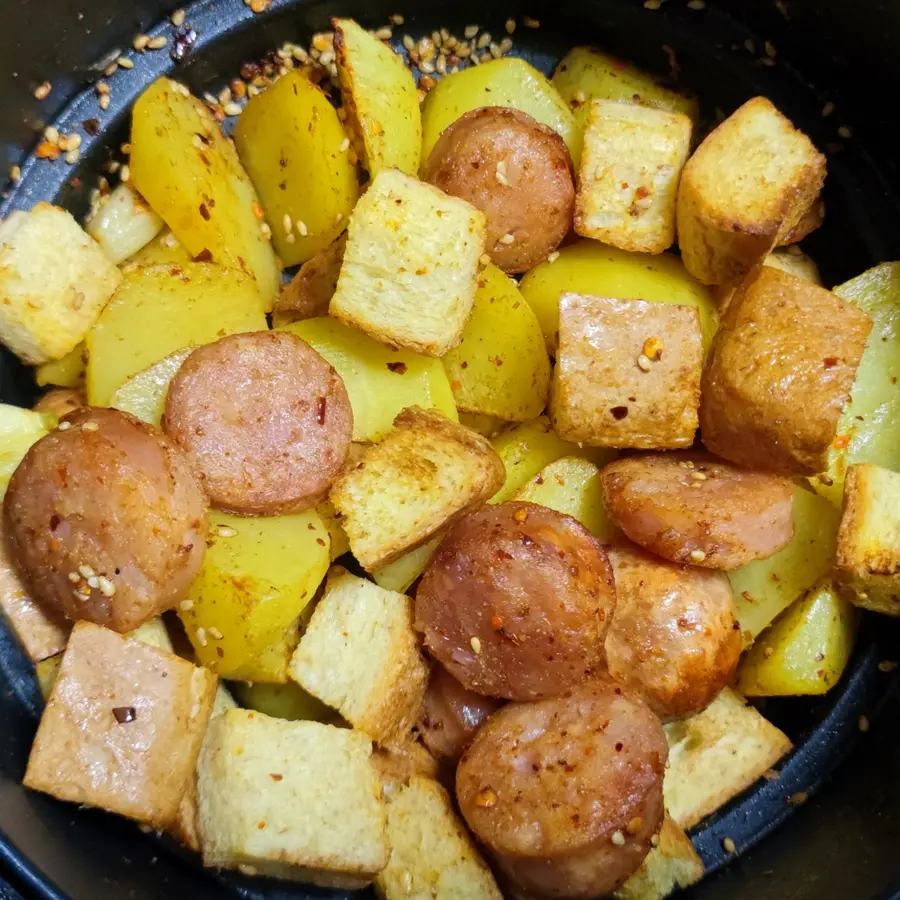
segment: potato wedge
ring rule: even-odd
[[[261,712],[269,716],[292,721],[305,720],[332,722],[338,717],[335,712],[295,683],[290,681],[285,684],[235,682],[232,686],[235,697],[241,706]]]
[[[897,380],[900,376],[900,262],[882,264],[835,288],[834,293],[856,304],[872,318],[873,325],[853,383],[850,402],[843,409],[837,427],[837,435],[828,453],[827,472],[809,479],[813,489],[841,508],[847,467],[855,463],[868,463],[894,470],[900,470],[900,392],[897,388]]]
[[[601,485],[599,468],[591,461],[578,457],[565,457],[550,463],[516,493],[513,499],[535,503],[574,517],[603,543],[609,543],[622,535],[607,514]]]
[[[122,269],[126,272],[138,266],[165,265],[179,265],[192,262],[193,258],[186,248],[169,229],[165,229],[159,236],[127,260]]]
[[[299,638],[299,621],[327,572],[329,562],[329,534],[317,512],[311,510],[295,515],[261,518],[244,518],[211,511],[208,547],[201,572],[177,610],[200,663],[224,677],[263,683],[287,682],[287,662]]]
[[[330,558],[332,562],[350,550],[349,540],[341,523],[341,518],[334,507],[330,500],[326,499],[316,507],[316,511],[320,516],[330,536]]]
[[[363,152],[362,163],[372,177],[384,169],[397,169],[409,175],[416,175],[419,169],[422,140],[422,124],[416,85],[411,72],[402,59],[388,46],[370,34],[352,19],[336,19],[331,23],[335,33],[334,44],[343,100],[350,124],[361,138]]]
[[[111,406],[131,414],[156,427],[160,427],[170,383],[186,358],[192,351],[192,347],[186,347],[162,359],[126,380],[113,394],[110,402]]]
[[[459,417],[460,423],[481,435],[490,439],[495,437],[501,433],[508,424],[508,423],[494,416],[472,413],[461,412]]]
[[[687,115],[696,126],[699,115],[699,105],[695,99],[663,86],[657,78],[637,67],[590,47],[577,47],[568,52],[558,65],[551,79],[552,83],[564,100],[573,110],[579,129],[583,130],[588,109],[592,100],[603,99],[625,103],[632,103]]]
[[[120,287],[88,335],[87,395],[90,405],[108,406],[118,388],[130,377],[184,347],[208,343],[229,334],[267,329],[267,324],[259,304],[255,284],[249,275],[211,263],[190,263],[177,266],[155,266],[135,269],[127,274]]]
[[[56,426],[56,417],[48,414],[24,409],[13,405],[0,404],[0,500],[4,496],[10,478],[31,446]]]
[[[84,385],[86,366],[86,344],[81,341],[70,353],[58,360],[49,361],[36,367],[35,372],[36,383],[40,386],[54,385],[52,386],[76,388]]]
[[[767,630],[762,633],[742,661],[738,675],[738,689],[746,696],[787,696],[824,694],[837,683],[851,655],[859,616],[854,607],[840,596],[830,578],[824,578],[780,615]]]
[[[344,230],[359,193],[356,170],[344,145],[346,133],[336,111],[324,93],[300,71],[294,69],[267,89],[249,100],[236,125],[233,136],[239,155],[256,189],[272,231],[272,242],[279,257],[287,267],[306,261],[333,242]]]
[[[389,432],[397,415],[408,407],[435,408],[454,421],[458,419],[450,385],[440,360],[428,358],[406,349],[394,350],[358,330],[326,316],[293,323],[283,329],[299,336],[324,357],[341,375],[350,399],[354,420],[353,441],[377,441]]]
[[[837,530],[840,515],[830,503],[803,487],[796,486],[793,505],[794,536],[790,543],[773,556],[753,562],[728,574],[733,590],[738,611],[738,618],[747,644],[751,643],[776,617],[830,570],[834,562]]]
[[[489,415],[508,421],[521,422],[541,414],[547,403],[550,379],[550,365],[540,326],[532,309],[523,299],[514,280],[490,263],[480,275],[472,312],[465,326],[461,343],[442,358],[458,410]]]
[[[439,535],[426,543],[405,554],[393,562],[374,570],[372,576],[375,582],[382,588],[404,594],[414,582],[421,576],[442,539],[443,535]]]
[[[557,259],[539,264],[522,278],[519,289],[538,317],[549,352],[554,355],[556,351],[559,323],[559,299],[562,293],[578,293],[620,299],[638,299],[697,307],[699,313],[704,349],[708,349],[718,324],[718,309],[708,290],[687,273],[679,259],[673,256],[632,253],[604,245],[592,240],[580,240],[561,249]]]
[[[497,106],[518,109],[557,132],[568,146],[576,171],[580,160],[582,139],[582,131],[567,104],[544,76],[521,58],[506,57],[468,68],[442,78],[428,94],[422,108],[422,165],[427,161],[441,133],[464,113],[486,106]]]
[[[194,258],[207,251],[215,262],[249,273],[255,280],[261,307],[265,313],[272,309],[280,281],[280,274],[272,247],[262,231],[256,192],[230,140],[225,137],[209,110],[181,85],[162,77],[149,87],[138,100],[133,110],[130,165],[132,183]],[[281,223],[272,223],[272,230]]]

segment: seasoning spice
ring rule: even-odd
[[[136,719],[136,712],[135,707],[117,707],[112,709],[112,712],[118,724],[126,724],[132,722]]]

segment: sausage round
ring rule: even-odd
[[[793,486],[789,479],[774,475],[742,470],[705,453],[689,451],[638,455],[614,461],[601,470],[601,482],[608,512],[615,523],[635,543],[670,561],[715,569],[734,570],[754,560],[771,556],[787,544],[793,536],[792,502]]]
[[[3,506],[9,547],[34,598],[56,612],[74,620],[85,619],[123,633],[176,604],[184,595],[201,566],[206,546],[208,501],[184,454],[163,433],[118,410],[84,407],[66,416],[57,429],[33,445],[13,475]]]
[[[82,389],[58,387],[50,390],[41,397],[34,406],[34,411],[50,413],[60,418],[79,408],[87,405],[85,393]]]
[[[195,350],[184,362],[169,388],[164,421],[166,429],[184,449],[207,490],[214,507],[243,515],[270,515],[301,511],[317,504],[347,459],[352,435],[352,413],[347,392],[339,375],[321,356],[298,337],[286,332],[257,332],[229,336]]]
[[[637,548],[619,546],[606,548],[615,577],[617,605],[605,643],[608,669],[612,678],[641,694],[652,708],[664,721],[683,717],[704,709],[729,681],[737,666],[742,648],[740,628],[729,580],[723,573],[675,565],[655,558]]]
[[[455,762],[483,723],[500,705],[497,700],[469,691],[441,666],[434,665],[424,698],[418,728],[425,746],[435,757]]]
[[[441,134],[425,166],[424,179],[447,193],[465,199],[484,212],[487,218],[486,247],[495,264],[508,273],[522,273],[534,267],[556,249],[572,227],[575,199],[573,167],[565,142],[557,133],[521,111],[498,107],[487,107],[467,112]]]
[[[452,526],[432,558],[417,591],[415,607],[417,625],[431,654],[467,689],[489,696],[517,700],[530,700],[562,694],[603,666],[603,643],[615,603],[611,567],[599,542],[576,519],[532,503],[510,502],[488,506],[471,513]]]
[[[455,779],[460,810],[475,835],[487,846],[514,887],[529,894],[571,900],[601,897],[615,890],[643,861],[664,818],[662,782],[669,749],[661,723],[640,698],[605,678],[589,681],[563,696],[538,702],[509,704],[493,715],[479,731],[461,759]]]

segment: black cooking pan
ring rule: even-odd
[[[169,0],[5,0],[0,47],[0,137],[7,164],[22,164],[22,181],[5,192],[2,213],[52,199],[81,216],[87,208],[89,191],[114,148],[127,139],[129,105],[155,76],[171,69],[196,92],[215,90],[246,61],[256,59],[288,40],[303,44],[335,14],[352,15],[368,26],[384,25],[390,13],[403,12],[407,23],[396,31],[417,35],[444,26],[457,33],[474,21],[501,35],[508,16],[528,14],[542,21],[540,30],[517,29],[515,51],[549,72],[561,53],[575,44],[592,43],[667,77],[676,77],[700,94],[707,123],[755,94],[766,94],[829,155],[826,225],[804,245],[820,265],[826,284],[839,283],[881,260],[900,259],[900,172],[895,162],[900,136],[894,93],[900,82],[900,6],[868,0],[707,0],[706,4],[672,0],[651,11],[638,0],[570,0],[566,3],[468,0],[449,6],[408,0],[387,4],[357,0],[277,0],[259,17],[239,0],[203,0],[187,10],[198,39],[177,64],[167,51],[131,55],[131,38],[141,32],[173,34],[165,18],[175,5]],[[864,622],[856,655],[841,683],[825,699],[769,702],[763,711],[798,744],[776,781],[766,781],[727,807],[692,834],[712,875],[691,893],[706,900],[860,900],[891,897],[900,880],[900,704],[894,676],[880,671],[878,662],[900,658],[900,636],[892,621],[872,618]],[[41,704],[30,666],[4,626],[0,628],[0,874],[25,897],[100,900],[107,898],[313,898],[341,894],[204,873],[193,859],[123,820],[71,807],[19,786]],[[26,159],[40,130],[49,123],[86,136],[77,166]],[[30,404],[36,391],[26,371],[5,353],[0,359],[0,394],[5,402]],[[133,56],[136,65],[109,78],[112,101],[104,112],[91,85],[119,50]],[[49,97],[38,103],[32,92],[45,78],[54,86]],[[735,841],[737,859],[721,847],[726,836]],[[836,109],[821,115],[829,100]]]

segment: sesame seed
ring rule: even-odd
[[[828,117],[833,113],[835,109],[835,104],[831,101],[827,101],[823,107],[821,115],[824,117]]]
[[[215,626],[212,626],[206,630],[210,637],[215,640],[222,640],[224,636],[222,632]]]
[[[68,136],[68,150],[76,150],[80,148],[82,144],[82,136],[76,133]]]
[[[765,52],[768,57],[773,58],[777,55],[777,51],[775,47],[771,41],[765,41],[764,46]]]
[[[98,424],[93,420],[89,420],[82,425],[82,430],[87,431],[97,431],[99,428]]]
[[[35,89],[33,93],[35,98],[40,101],[44,100],[50,93],[52,89],[52,85],[49,81],[45,81]]]
[[[224,525],[219,525],[217,528],[217,534],[221,537],[232,537],[237,534],[237,530],[232,527]]]
[[[691,560],[698,563],[703,562],[706,558],[706,553],[700,549],[696,549],[691,551],[689,555]]]
[[[481,653],[481,642],[479,638],[475,636],[470,638],[470,645],[473,651],[477,654]]]
[[[58,129],[53,126],[48,126],[44,131],[44,137],[49,143],[58,144],[60,137]]]
[[[881,673],[889,673],[897,669],[898,665],[898,662],[889,660],[883,660],[878,663],[878,668]]]
[[[73,583],[78,583],[81,579],[81,575],[77,572],[69,572],[67,578]]]
[[[9,169],[9,178],[12,183],[18,183],[21,177],[21,170],[20,166],[16,165],[11,165]]]
[[[485,267],[491,263],[491,257],[486,253],[480,256],[479,260],[479,264],[481,267]]]
[[[848,139],[852,137],[852,131],[849,127],[845,126],[841,126],[838,130],[838,134],[841,138]]]
[[[490,32],[484,32],[479,38],[476,44],[476,49],[483,50],[490,45],[492,41],[492,37]]]
[[[653,847],[658,847],[660,842],[660,838],[658,834],[655,834],[651,836],[650,842]]]
[[[396,13],[389,16],[389,20],[392,25],[403,25],[405,21],[404,16],[398,13]]]
[[[661,0],[646,0],[643,4],[644,8],[651,10],[656,10],[660,9],[661,5]]]
[[[509,186],[509,182],[507,178],[506,169],[506,162],[503,160],[497,161],[495,173],[496,179],[502,186]]]
[[[197,640],[201,647],[206,647],[208,643],[206,635],[206,629],[202,627],[198,627],[196,632],[196,636]]]
[[[502,236],[499,240],[500,243],[508,246],[515,242],[515,238],[513,234],[507,233]]]
[[[560,252],[557,250],[552,251],[547,258],[547,262],[551,264],[555,262],[560,256]]]
[[[637,365],[640,370],[646,373],[651,371],[652,367],[652,363],[648,357],[642,353],[637,358]]]
[[[616,830],[613,834],[611,838],[611,842],[616,846],[620,847],[624,845],[626,841],[624,836],[621,831]]]
[[[130,70],[134,68],[134,64],[133,61],[126,57],[119,57],[117,60],[117,65],[123,69]]]
[[[340,223],[342,221],[344,217],[343,213],[338,212],[340,213],[337,213],[334,220],[336,224]]]
[[[100,591],[104,596],[111,597],[115,595],[116,591],[116,586],[110,579],[105,576],[100,576],[98,579]]]
[[[106,111],[111,103],[110,98],[108,94],[102,94],[99,98],[98,102],[101,110]]]
[[[89,579],[95,576],[95,572],[88,564],[83,564],[78,567],[78,571],[81,576],[86,579]]]
[[[732,854],[736,852],[736,846],[734,841],[729,837],[725,837],[722,841],[722,846],[726,853]]]
[[[858,727],[860,732],[865,733],[869,731],[870,725],[868,718],[864,714],[858,718]]]
[[[508,18],[505,23],[505,29],[508,34],[514,34],[516,27],[516,22],[514,18]]]
[[[704,0],[688,0],[687,7],[692,10],[698,11],[704,9],[706,5]]]
[[[752,54],[755,54],[756,50],[756,44],[751,38],[747,38],[744,42],[744,46],[747,51]]]
[[[233,117],[239,116],[242,111],[242,107],[238,103],[230,102],[224,105],[223,110],[226,116]]]
[[[162,49],[168,45],[168,39],[164,36],[158,36],[153,38],[148,42],[147,46],[149,50],[153,51]]]
[[[73,165],[77,162],[80,157],[80,152],[78,149],[74,149],[67,152],[64,157],[65,162],[69,165]]]
[[[150,41],[150,37],[145,34],[139,34],[133,39],[132,45],[135,50],[139,52],[143,51],[148,45]]]
[[[480,808],[490,808],[496,805],[498,801],[497,794],[488,787],[477,794],[475,800],[476,805]]]
[[[185,11],[182,9],[176,9],[172,14],[170,18],[171,22],[176,28],[182,26],[184,23],[186,15]]]
[[[464,37],[467,39],[472,39],[477,35],[479,30],[479,26],[473,24],[465,27],[464,32]]]
[[[383,41],[390,40],[393,35],[392,29],[386,26],[376,30],[374,36],[378,39]]]
[[[293,224],[291,216],[289,214],[285,214],[283,218],[283,228],[286,234],[290,234],[293,228]]]
[[[289,233],[286,237],[285,239],[288,244],[294,244],[296,241],[296,237],[293,233]]]
[[[309,232],[307,226],[303,220],[297,220],[296,225],[296,229],[299,234],[304,237],[308,236]]]
[[[341,144],[339,148],[339,152],[346,152],[350,147],[350,142],[349,138],[345,137]]]
[[[707,480],[707,477],[705,473],[698,471],[692,471],[690,477],[694,480],[700,482]]]
[[[72,423],[68,421],[63,421],[57,426],[57,430],[62,431],[66,431],[72,428]]]
[[[130,180],[130,167],[127,165],[123,165],[120,172],[120,178],[121,182],[126,183]]]
[[[91,589],[95,589],[99,588],[99,577],[95,575],[87,578],[87,584]]]
[[[180,609],[186,612],[191,610],[194,605],[193,601],[189,600],[183,600],[179,605]]]
[[[535,29],[540,28],[540,21],[534,17],[526,16],[523,19],[523,23],[526,28]]]
[[[584,90],[577,90],[573,96],[573,99],[579,104],[584,104],[586,101],[586,96]]]
[[[643,348],[643,352],[651,361],[657,361],[661,358],[663,351],[663,343],[661,339],[657,337],[650,337],[644,343]]]
[[[247,876],[254,876],[258,874],[258,870],[255,866],[247,864],[239,864],[237,867],[238,871]]]

